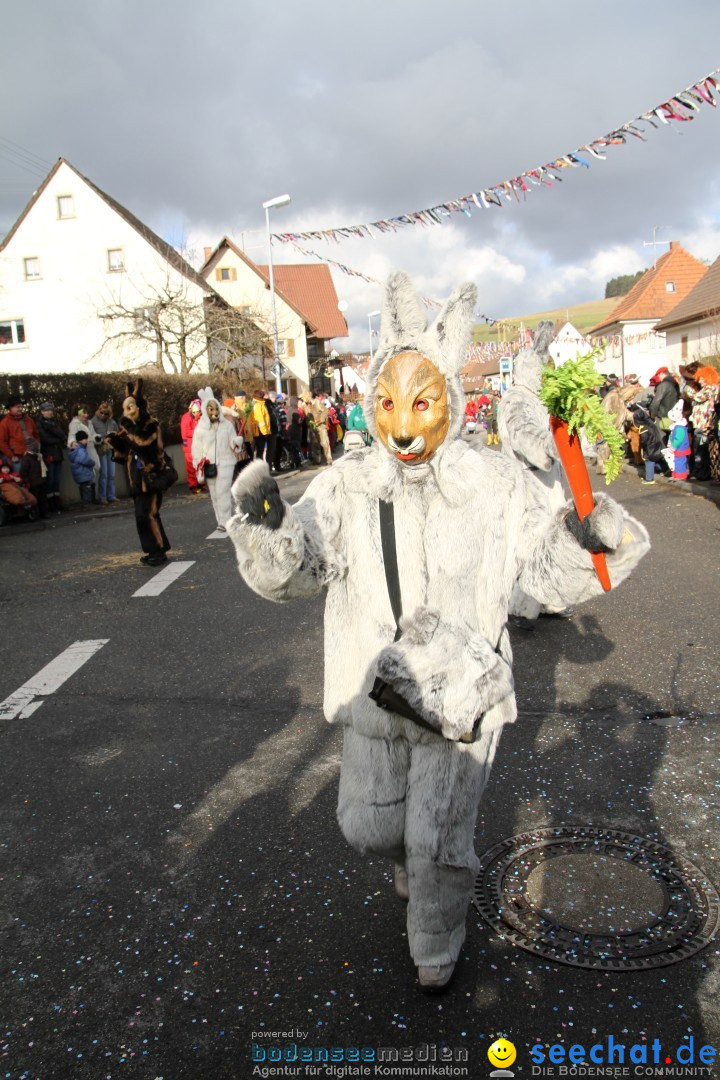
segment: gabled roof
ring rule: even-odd
[[[312,323],[316,326],[315,336],[322,339],[342,338],[348,336],[348,328],[344,317],[338,309],[338,299],[329,267],[323,264],[273,264],[275,285],[307,315]],[[269,269],[265,266],[257,266],[260,273],[267,279]]]
[[[683,249],[677,241],[670,243],[670,250],[661,257],[653,268],[649,269],[603,321],[589,330],[588,334],[597,334],[622,323],[638,320],[658,320],[669,313],[693,288],[707,271],[706,266]],[[673,292],[668,292],[665,284],[669,281],[673,282],[675,288]]]
[[[464,390],[468,391],[480,385],[484,379],[492,375],[497,375],[500,370],[500,358],[499,354],[486,360],[473,360],[462,369],[461,373],[461,380]]]
[[[215,291],[187,261],[169,244],[163,240],[138,218],[113,198],[99,188],[61,156],[34,194],[0,245],[0,252],[4,249],[62,165],[66,166],[94,191],[108,205],[146,240],[174,269],[202,288],[206,292],[211,293]]]
[[[261,279],[266,286],[270,283],[267,273],[263,273],[258,265],[251,260],[229,237],[225,236],[206,260],[200,271],[201,275],[206,275],[222,260],[225,250],[230,250]],[[275,289],[276,293],[307,325],[312,334],[317,331],[317,326],[284,292],[276,283]],[[273,266],[275,277],[277,267]]]
[[[718,257],[691,291],[661,321],[654,329],[663,331],[677,326],[684,323],[706,319],[720,314],[720,257]]]

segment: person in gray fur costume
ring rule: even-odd
[[[581,525],[569,503],[554,515],[532,494],[529,470],[507,456],[467,446],[460,437],[465,401],[459,376],[469,343],[477,292],[473,284],[460,285],[429,328],[422,303],[405,273],[396,272],[388,279],[379,347],[368,371],[364,412],[374,445],[351,452],[316,476],[294,508],[284,502],[263,461],[247,467],[232,487],[237,511],[228,524],[242,577],[253,590],[272,601],[290,601],[326,592],[324,713],[328,722],[345,726],[337,817],[347,841],[360,852],[384,855],[396,862],[395,890],[406,899],[409,946],[422,990],[442,991],[451,978],[465,935],[465,921],[478,864],[473,842],[477,811],[503,726],[516,718],[510,642],[506,626],[514,583],[543,603],[560,607],[601,594],[589,551],[605,550],[613,585],[623,581],[650,547],[646,530],[616,503],[600,494],[595,510]],[[402,636],[394,641],[396,629],[384,568],[380,528],[380,499],[393,505],[402,607]],[[378,675],[422,716],[425,726],[378,707],[369,694]]]
[[[538,325],[533,346],[520,351],[514,359],[512,385],[501,399],[498,411],[498,428],[501,441],[501,452],[518,461],[528,469],[527,483],[529,492],[547,513],[554,514],[565,504],[562,469],[550,428],[548,411],[539,398],[543,369],[549,360],[549,346],[554,337],[554,324],[549,321],[541,321]],[[543,611],[548,614],[566,613],[566,608],[546,607],[534,597],[529,595],[516,582],[511,596],[509,614],[522,628],[533,629],[533,623]]]

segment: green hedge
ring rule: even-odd
[[[27,404],[30,415],[36,415],[42,402],[48,400],[53,402],[60,417],[69,421],[73,404],[86,403],[92,414],[102,400],[108,400],[112,405],[114,416],[119,419],[122,411],[122,402],[126,396],[126,385],[133,377],[126,372],[98,373],[33,375],[0,375],[0,413],[4,414],[6,399],[12,395],[20,395]],[[238,376],[201,373],[187,376],[158,373],[142,374],[145,394],[151,414],[160,420],[165,443],[169,445],[180,441],[179,423],[191,400],[197,396],[198,389],[210,383],[219,399],[232,396],[241,388],[250,393],[258,385],[251,380],[240,385]]]

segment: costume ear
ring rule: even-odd
[[[198,396],[201,402],[203,413],[205,412],[205,408],[208,401],[213,399],[214,395],[211,386],[207,386],[198,390]]]
[[[143,385],[143,378],[137,378],[135,382],[135,397],[142,397]]]
[[[393,343],[402,344],[415,342],[420,334],[426,330],[427,320],[423,305],[413,286],[409,277],[405,272],[397,271],[391,274],[387,281],[381,323],[381,338],[384,343]]]
[[[470,342],[475,308],[477,301],[477,289],[473,283],[467,282],[456,288],[428,332],[436,338],[440,352],[445,362],[455,374],[465,366],[467,348]]]
[[[126,384],[126,397],[135,397],[135,383],[128,381]]]
[[[554,322],[547,320],[543,320],[538,323],[533,346],[534,351],[543,358],[547,357],[550,344],[554,338]]]

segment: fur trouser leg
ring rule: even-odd
[[[473,838],[479,804],[492,764],[500,732],[499,727],[468,746],[450,742],[417,745],[412,748],[407,794],[405,842],[409,890],[407,921],[410,952],[416,965],[437,966],[456,962],[465,937],[465,921],[479,864],[474,848]]]
[[[224,527],[232,516],[231,486],[234,466],[221,465],[218,469],[218,477],[206,480],[216,518],[217,524]]]
[[[358,734],[351,728],[345,728],[337,815],[342,832],[350,845],[362,853],[380,854],[400,863],[404,862],[405,799],[411,747],[404,739],[388,740],[368,738]]]
[[[337,817],[347,841],[361,853],[379,854],[406,865],[409,878],[408,933],[410,951],[416,965],[436,966],[456,961],[465,936],[465,918],[478,865],[472,842],[479,803],[492,763],[501,729],[490,732],[471,745],[445,741],[411,747],[405,740],[370,739],[347,727],[345,731]]]

